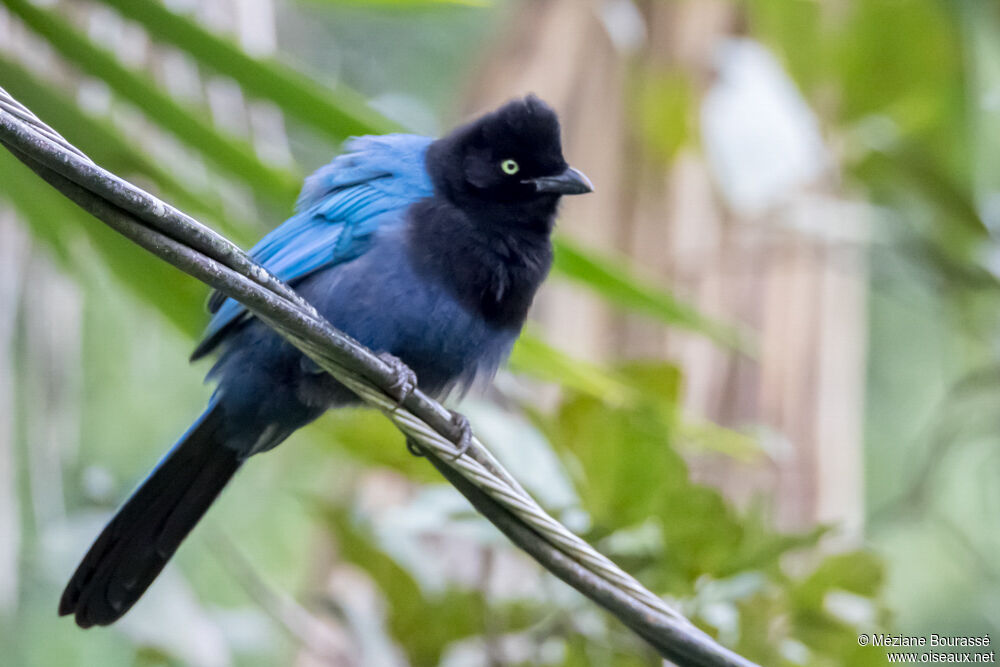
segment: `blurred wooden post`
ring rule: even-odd
[[[635,127],[634,99],[652,77],[680,75],[694,90],[695,107],[714,83],[716,46],[739,30],[739,7],[723,0],[660,2],[540,0],[522,3],[512,24],[477,73],[466,104],[470,113],[532,90],[553,104],[562,114],[567,157],[591,176],[597,193],[566,204],[562,218],[563,231],[594,247],[623,251],[709,315],[746,324],[760,336],[760,358],[751,360],[720,349],[699,337],[673,332],[635,316],[620,325],[607,308],[565,286],[546,287],[535,313],[558,346],[595,359],[667,357],[685,369],[687,413],[736,428],[754,427],[770,434],[771,457],[752,466],[712,456],[695,457],[692,468],[699,478],[717,484],[740,502],[762,492],[776,499],[776,517],[782,527],[804,527],[819,521],[838,523],[848,534],[857,534],[862,519],[861,434],[866,324],[866,273],[862,256],[825,236],[824,224],[838,227],[842,221],[826,212],[851,210],[836,198],[836,182],[832,176],[801,202],[751,218],[734,212],[725,205],[700,147],[691,137],[668,166],[649,149]],[[803,215],[822,218],[804,232],[794,224]],[[643,28],[644,39],[633,34],[637,23]]]

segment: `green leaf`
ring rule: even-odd
[[[673,364],[657,361],[627,362],[615,369],[614,375],[631,390],[629,397],[632,407],[645,406],[663,422],[665,428],[673,429],[678,447],[701,451],[713,451],[746,461],[757,456],[762,452],[758,442],[750,436],[703,420],[690,420],[682,414],[681,406],[683,378],[680,369]]]
[[[797,588],[795,594],[800,606],[818,609],[822,608],[825,594],[832,590],[842,590],[862,596],[871,596],[877,593],[884,579],[883,566],[878,557],[871,553],[862,551],[855,551],[827,557]]]
[[[745,463],[761,457],[762,451],[759,442],[751,436],[732,429],[725,428],[706,420],[688,420],[679,424],[677,428],[677,437],[679,445],[686,451],[703,453],[710,452],[720,453]]]
[[[647,315],[664,323],[702,334],[723,345],[747,353],[752,349],[745,333],[717,322],[701,314],[697,309],[657,286],[650,280],[640,277],[625,257],[610,258],[582,248],[562,235],[556,239],[556,248],[554,270],[563,277],[578,283],[594,291],[618,307]]]
[[[260,161],[248,142],[223,133],[204,120],[205,112],[181,105],[162,91],[145,75],[125,68],[107,51],[93,44],[54,12],[42,9],[24,0],[5,0],[5,6],[51,44],[54,49],[75,66],[105,82],[119,95],[139,108],[152,120],[196,150],[221,169],[245,181],[257,191],[267,194],[279,201],[290,203],[298,193],[302,179],[301,175],[291,171],[267,165]]]
[[[253,242],[254,230],[248,225],[229,218],[217,193],[206,189],[192,191],[178,181],[152,158],[123,137],[115,127],[105,120],[83,111],[67,96],[50,84],[38,78],[0,53],[0,80],[5,88],[48,124],[59,129],[60,134],[104,168],[124,178],[140,180],[148,188],[155,183],[158,196],[169,200],[176,206],[186,209],[202,221],[215,227],[237,243]],[[53,190],[50,197],[59,197]]]
[[[856,119],[872,113],[888,113],[906,127],[914,117],[925,117],[920,123],[934,124],[938,113],[946,111],[944,104],[950,96],[962,94],[963,78],[955,74],[962,71],[963,48],[953,21],[949,20],[947,3],[929,2],[912,2],[900,13],[898,0],[869,0],[852,4],[841,19],[832,62],[836,69],[840,111],[846,119]],[[892,30],[884,29],[891,24]]]
[[[636,391],[614,373],[588,361],[575,358],[543,342],[539,331],[529,330],[522,334],[514,346],[509,363],[512,370],[527,376],[558,384],[564,387],[611,404],[619,404],[639,400]]]
[[[678,371],[667,366],[631,364],[622,371],[636,389],[650,400],[622,407],[613,407],[587,396],[568,397],[550,422],[540,424],[566,459],[569,470],[573,472],[581,500],[594,521],[593,539],[653,523],[661,538],[659,553],[644,558],[631,554],[618,554],[628,568],[654,589],[678,595],[691,595],[700,577],[722,579],[750,569],[765,569],[779,577],[778,559],[787,552],[815,545],[825,528],[798,534],[774,533],[762,507],[740,514],[733,510],[716,489],[691,482],[686,463],[676,449],[676,438],[683,429],[676,416],[680,382]]]
[[[336,537],[340,557],[364,569],[380,588],[389,603],[388,616],[393,638],[404,648],[412,665],[437,665],[445,647],[453,641],[482,633],[489,626],[492,631],[503,633],[524,627],[535,615],[526,605],[489,605],[479,591],[465,591],[452,588],[438,595],[425,595],[413,577],[393,559],[379,548],[371,536],[353,522],[344,509],[326,504],[321,508],[326,522]]]
[[[666,423],[673,424],[677,418],[682,394],[683,380],[681,370],[674,364],[657,360],[649,361],[632,361],[621,364],[615,369],[616,375],[633,390],[634,404],[646,405]]]
[[[568,632],[565,638],[565,654],[559,667],[593,667],[597,665],[604,667],[659,667],[667,663],[647,645],[637,641],[628,641],[632,637],[624,636],[625,641],[617,644],[595,641],[591,638],[578,632]],[[537,662],[519,663],[518,667],[534,667]]]
[[[99,0],[127,17],[142,24],[150,36],[187,52],[201,64],[234,79],[248,93],[274,102],[286,113],[337,141],[356,134],[377,134],[400,131],[400,127],[370,107],[358,93],[344,86],[331,87],[311,79],[297,70],[272,59],[251,57],[229,40],[205,29],[193,20],[171,11],[155,0]]]
[[[679,69],[664,73],[655,70],[644,72],[633,81],[632,87],[637,90],[630,98],[634,108],[632,114],[641,137],[643,147],[656,157],[669,164],[684,145],[696,135],[696,113],[698,105],[694,86],[689,76]]]
[[[775,531],[772,526],[771,509],[765,502],[760,500],[753,503],[741,517],[742,537],[739,548],[734,550],[724,567],[714,575],[720,577],[734,576],[743,571],[765,571],[777,578],[783,578],[783,572],[780,566],[781,558],[790,552],[817,547],[821,538],[829,532],[828,526],[818,526],[802,532],[783,533]]]
[[[748,20],[752,28],[752,34],[766,43],[777,51],[789,73],[808,94],[821,82],[821,75],[829,69],[831,55],[829,30],[825,30],[822,20],[823,8],[817,3],[805,2],[790,3],[785,0],[751,0],[746,3]]]
[[[898,180],[905,184],[911,193],[921,197],[940,210],[948,218],[949,226],[954,226],[966,237],[971,236],[980,240],[987,235],[988,230],[978,211],[971,191],[945,170],[943,165],[913,141],[903,141],[886,150],[874,150],[867,154],[864,160],[851,166],[856,175],[870,181],[885,179]]]
[[[686,486],[687,467],[669,444],[670,432],[664,430],[661,420],[654,420],[630,410],[609,408],[595,399],[587,397],[573,397],[562,405],[556,418],[555,442],[577,462],[577,481],[584,504],[601,531],[634,525],[657,513],[659,503],[667,489],[676,486]],[[627,443],[627,451],[615,445]]]
[[[31,227],[33,235],[47,244],[68,269],[78,271],[90,270],[82,263],[93,257],[79,252],[79,242],[83,235],[98,253],[103,263],[134,293],[155,307],[180,330],[193,337],[199,333],[204,324],[203,308],[204,292],[202,284],[169,265],[155,260],[145,251],[60,196],[55,196],[52,189],[6,150],[0,150],[0,181],[5,185],[0,191],[0,200],[6,200],[19,211]]]
[[[871,553],[856,551],[829,556],[803,581],[794,583],[788,592],[791,605],[791,634],[816,650],[829,655],[845,654],[844,664],[885,664],[883,652],[866,649],[859,651],[855,640],[858,629],[845,620],[831,613],[826,603],[828,593],[837,592],[854,594],[861,600],[870,599],[874,615],[874,622],[878,623],[878,608],[875,599],[880,590],[884,577],[882,564],[878,557]],[[873,631],[870,627],[861,630]]]

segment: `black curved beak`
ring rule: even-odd
[[[574,168],[568,166],[564,171],[556,175],[540,177],[529,179],[523,182],[534,184],[537,192],[564,195],[586,194],[593,191],[593,185],[586,175]]]

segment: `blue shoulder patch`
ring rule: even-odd
[[[296,214],[265,236],[248,254],[281,279],[293,284],[314,272],[356,258],[369,248],[375,231],[383,226],[401,223],[404,217],[399,214],[412,204],[433,194],[433,187],[424,165],[425,152],[433,139],[417,135],[392,134],[352,138],[345,143],[345,151],[306,179],[296,206]],[[191,355],[196,360],[213,350],[225,336],[230,326],[248,313],[238,302],[216,293],[210,298],[209,308],[214,313],[202,341]]]

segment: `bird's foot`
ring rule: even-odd
[[[424,457],[425,453],[421,445],[417,443],[417,441],[412,438],[408,437],[406,439],[406,445],[407,449],[413,456],[420,457]]]
[[[463,415],[454,411],[449,411],[451,415],[452,433],[450,434],[452,441],[459,450],[451,456],[452,460],[456,460],[466,453],[471,445],[472,439],[472,431],[471,426],[467,418]],[[406,446],[409,452],[414,456],[421,457],[425,456],[425,452],[424,447],[411,437],[406,437]]]
[[[417,379],[416,374],[397,357],[387,352],[384,352],[377,355],[381,360],[391,368],[394,375],[394,380],[391,386],[386,389],[389,395],[396,400],[396,410],[400,407],[413,392],[417,387]]]
[[[463,415],[454,411],[449,411],[451,415],[451,420],[453,428],[452,440],[459,450],[452,456],[452,460],[456,460],[466,453],[470,446],[472,441],[472,430],[468,419]]]

